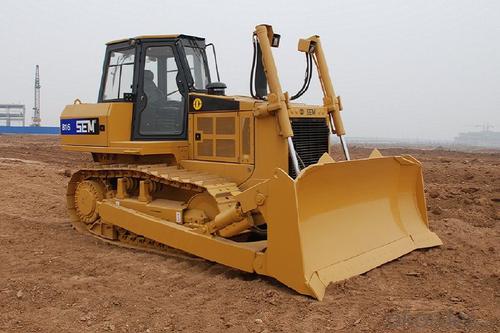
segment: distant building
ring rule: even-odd
[[[9,127],[13,125],[20,126],[25,126],[25,105],[15,104],[0,104],[0,125],[3,125]]]
[[[485,147],[500,148],[500,132],[495,132],[487,129],[477,132],[471,132],[461,133],[454,139],[454,143],[459,145],[463,145],[481,147]]]

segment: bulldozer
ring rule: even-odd
[[[272,277],[298,292],[322,300],[328,284],[361,274],[419,248],[433,247],[442,244],[437,235],[429,230],[421,164],[409,155],[383,157],[377,149],[367,158],[351,159],[341,116],[342,102],[334,90],[320,38],[316,35],[298,40],[298,51],[306,56],[304,83],[294,96],[282,90],[272,49],[279,47],[281,36],[269,25],[257,25],[252,35],[253,55],[249,96],[227,96],[225,83],[221,83],[214,46],[202,38],[186,35],[148,35],[118,40],[107,43],[97,104],[78,101],[65,107],[60,118],[61,146],[66,151],[91,153],[95,165],[73,173],[67,188],[67,205],[72,224],[77,230],[116,245],[161,252],[173,248],[240,270]],[[294,102],[308,90],[315,67],[323,95],[322,103],[312,105]],[[332,157],[335,148],[343,155],[337,161]]]

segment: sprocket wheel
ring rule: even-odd
[[[86,224],[94,223],[99,217],[97,209],[97,202],[102,201],[105,196],[105,187],[103,183],[99,181],[93,180],[84,180],[78,184],[76,188],[74,197],[75,203],[75,208],[76,214],[80,220]]]

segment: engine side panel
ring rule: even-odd
[[[106,103],[86,104],[75,104],[66,106],[60,118],[61,138],[62,145],[89,146],[99,146],[101,147],[110,146],[110,142],[125,141],[129,141],[131,136],[132,108],[132,103]]]

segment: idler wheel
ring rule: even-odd
[[[83,223],[89,224],[95,222],[99,217],[97,209],[97,203],[103,200],[105,196],[105,186],[101,182],[94,180],[84,180],[78,184],[76,189],[74,198],[75,200],[75,208],[76,214]]]

